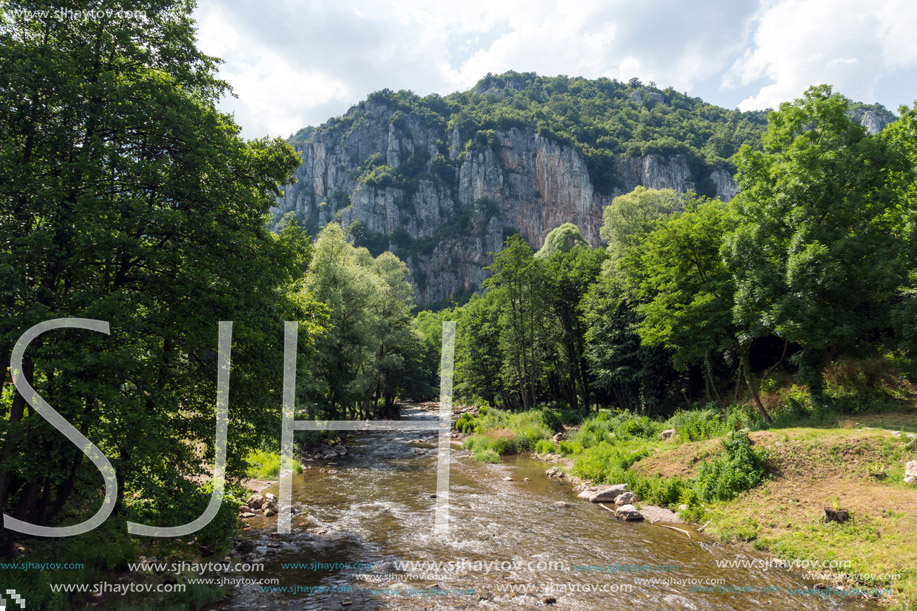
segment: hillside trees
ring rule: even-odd
[[[694,196],[685,196],[684,210],[659,223],[657,227],[625,252],[621,265],[633,283],[638,297],[648,299],[636,308],[643,317],[638,327],[643,343],[650,346],[661,345],[672,350],[673,363],[680,368],[692,362],[701,364],[708,396],[713,395],[722,403],[713,374],[712,359],[729,351],[738,351],[744,378],[757,407],[766,420],[769,416],[761,403],[752,379],[748,356],[749,338],[733,320],[735,286],[733,276],[722,260],[720,248],[735,224],[729,207],[718,200],[708,200]]]
[[[769,332],[801,346],[800,374],[815,399],[821,400],[823,368],[834,356],[883,331],[889,324],[888,311],[904,277],[903,236],[905,226],[901,200],[887,182],[888,171],[897,165],[896,152],[886,138],[870,136],[847,116],[848,100],[824,86],[810,88],[803,98],[771,114],[762,152],[744,148],[738,155],[740,193],[734,204],[739,225],[724,251],[736,280],[735,318],[753,337]]]

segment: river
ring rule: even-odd
[[[875,610],[881,607],[868,601],[793,592],[816,585],[796,572],[767,566],[767,557],[724,545],[691,530],[695,539],[655,524],[619,522],[604,508],[579,500],[569,483],[545,477],[546,464],[524,457],[510,457],[500,464],[479,464],[455,444],[452,451],[448,537],[433,535],[436,476],[436,434],[397,431],[352,434],[347,455],[329,463],[305,463],[308,468],[294,479],[293,500],[308,510],[293,518],[293,533],[276,535],[276,518],[251,518],[244,536],[255,547],[245,559],[264,563],[264,571],[243,575],[251,580],[277,578],[281,587],[298,588],[299,592],[262,591],[262,585],[237,586],[230,600],[213,609],[547,609],[698,609],[798,609]],[[410,574],[394,564],[405,561],[455,563],[432,575]],[[402,411],[405,419],[433,419],[435,414],[410,405]],[[717,561],[747,559],[752,568],[717,568]],[[309,564],[304,568],[283,567],[290,563]],[[312,568],[312,562],[339,568]]]

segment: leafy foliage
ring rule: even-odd
[[[766,451],[754,449],[746,435],[741,433],[733,433],[723,440],[724,454],[702,464],[699,468],[695,488],[696,496],[703,502],[730,500],[739,494],[758,485],[766,475],[766,465],[767,455]]]
[[[47,333],[31,344],[23,371],[37,391],[111,459],[120,487],[113,518],[166,526],[186,523],[199,516],[209,494],[194,482],[209,479],[214,455],[217,320],[233,321],[233,332],[228,473],[241,476],[247,448],[278,432],[283,320],[301,320],[299,355],[304,367],[312,354],[313,338],[323,330],[324,309],[297,288],[311,256],[310,240],[291,223],[277,236],[264,229],[269,209],[299,163],[293,148],[279,139],[243,140],[233,118],[215,108],[229,87],[216,77],[217,61],[196,49],[190,2],[158,0],[144,3],[82,3],[107,17],[100,19],[40,19],[36,11],[55,8],[46,2],[4,2],[0,41],[4,59],[0,77],[0,280],[3,284],[0,347],[6,355],[20,334],[33,325],[53,318],[80,317],[111,322],[110,336],[69,330]],[[37,525],[80,521],[95,511],[100,481],[94,466],[17,395],[4,393],[0,411],[0,509]],[[236,514],[227,502],[215,526],[188,539],[204,545],[231,534]],[[3,530],[3,551],[11,549],[13,531]],[[140,8],[147,14],[143,20],[119,14]]]

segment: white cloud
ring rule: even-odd
[[[322,123],[380,88],[410,89],[422,95],[467,89],[487,73],[511,70],[590,77],[637,78],[691,93],[698,86],[720,90],[709,101],[733,108],[744,95],[743,108],[764,108],[799,96],[809,84],[827,81],[851,97],[871,102],[878,79],[917,65],[917,52],[910,26],[917,22],[917,4],[906,0],[876,0],[865,6],[849,0],[760,0],[711,0],[689,3],[672,0],[649,0],[639,3],[622,0],[469,0],[453,4],[424,0],[314,0],[308,3],[289,0],[265,0],[256,6],[241,0],[202,0],[196,13],[202,50],[227,60],[220,75],[232,84],[239,99],[226,100],[221,107],[234,112],[247,138],[268,134],[285,136],[306,125]]]
[[[743,100],[738,107],[746,110],[776,107],[782,102],[797,98],[812,84],[827,83],[854,100],[875,102],[875,87],[881,78],[917,65],[917,47],[913,43],[913,26],[917,21],[917,3],[895,0],[874,0],[867,4],[850,0],[779,0],[765,3],[754,19],[754,37],[752,45],[727,73],[725,83],[729,86],[758,84],[757,91]]]

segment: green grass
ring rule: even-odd
[[[247,455],[246,460],[249,466],[246,470],[246,477],[253,479],[275,479],[279,476],[280,470],[281,458],[279,454],[262,450],[253,450]],[[294,459],[293,466],[295,473],[302,473],[303,468],[300,462]]]
[[[475,433],[465,441],[463,447],[478,455],[490,457],[490,454],[483,454],[486,449],[499,456],[535,450],[539,443],[549,439],[555,432],[545,421],[559,423],[559,419],[555,420],[554,414],[544,414],[549,410],[535,410],[518,413],[512,413],[494,409],[481,408],[478,417],[473,418],[466,414],[456,422],[456,428]],[[465,416],[469,417],[462,421]]]

